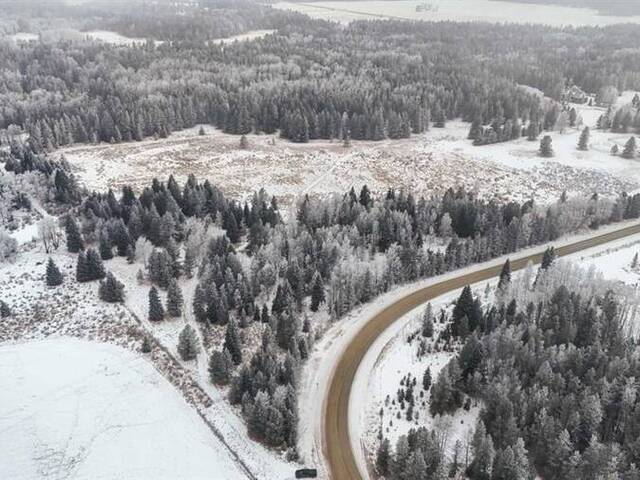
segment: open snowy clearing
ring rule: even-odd
[[[529,5],[504,1],[482,0],[401,0],[376,0],[372,1],[326,1],[301,3],[279,2],[274,4],[275,8],[294,10],[312,17],[346,23],[356,20],[378,18],[392,18],[433,21],[481,21],[495,23],[507,22],[514,23],[534,23],[555,26],[601,26],[622,23],[640,23],[640,17],[636,16],[623,17],[602,15],[592,9],[533,4]],[[422,11],[417,11],[419,5]]]
[[[635,191],[640,185],[640,160],[627,160],[609,155],[614,143],[622,147],[631,134],[615,134],[592,129],[590,150],[582,153],[576,149],[579,135],[579,128],[568,129],[565,133],[551,132],[556,156],[548,160],[537,156],[539,142],[530,142],[523,138],[516,141],[477,147],[467,139],[469,124],[453,120],[443,129],[434,128],[427,133],[402,140],[369,141],[353,142],[352,148],[345,148],[337,141],[316,140],[306,144],[296,144],[265,135],[248,135],[249,149],[240,149],[239,137],[225,134],[209,126],[204,126],[206,135],[198,135],[199,127],[175,133],[168,139],[150,139],[140,142],[74,146],[58,151],[68,160],[83,183],[89,188],[103,191],[129,184],[141,189],[155,177],[166,179],[170,171],[182,182],[191,173],[210,180],[232,197],[244,198],[262,187],[286,204],[303,193],[329,194],[346,191],[353,186],[358,189],[366,183],[373,192],[383,192],[392,187],[429,195],[451,187],[463,186],[484,196],[508,200],[528,200],[532,198],[544,203],[559,197],[562,191],[587,195],[597,192],[602,195],[616,195],[622,191]],[[586,125],[593,127],[603,108],[575,105]],[[632,91],[620,98],[625,103]]]
[[[202,479],[241,479],[246,478],[226,455],[222,446],[175,389],[142,357],[113,345],[69,339],[53,339],[20,344],[7,344],[0,346],[0,377],[3,381],[0,397],[0,477],[10,479],[111,479],[115,478]]]

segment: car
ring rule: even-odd
[[[317,478],[317,469],[304,468],[296,470],[295,474],[295,478],[297,479],[308,478]]]

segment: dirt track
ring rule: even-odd
[[[395,321],[416,307],[434,298],[467,285],[487,280],[499,275],[502,265],[497,265],[449,279],[418,290],[399,300],[378,313],[358,332],[339,360],[332,376],[324,408],[323,453],[328,463],[328,470],[333,480],[359,480],[363,478],[359,471],[350,440],[348,414],[350,393],[357,369],[368,350],[380,334]],[[623,238],[630,235],[640,233],[640,223],[571,244],[556,248],[557,256],[563,256]],[[513,271],[524,268],[529,261],[538,264],[542,258],[542,252],[513,259],[511,263]]]

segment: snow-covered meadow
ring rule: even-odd
[[[269,135],[248,135],[249,149],[240,149],[239,137],[225,134],[209,126],[204,126],[205,135],[198,135],[199,127],[175,133],[168,139],[149,139],[135,143],[87,145],[73,146],[60,151],[87,187],[102,191],[131,184],[139,188],[149,184],[154,177],[165,179],[171,172],[182,182],[191,172],[200,178],[208,178],[230,196],[244,198],[263,187],[285,204],[305,193],[327,194],[343,192],[354,186],[357,190],[366,183],[373,192],[385,192],[390,186],[428,195],[452,187],[463,186],[486,197],[523,201],[533,198],[542,203],[558,198],[563,191],[573,194],[617,195],[621,191],[634,191],[640,187],[640,160],[624,160],[609,153],[613,144],[622,146],[630,136],[595,130],[595,122],[604,109],[575,104],[584,125],[592,128],[589,152],[576,150],[580,128],[569,128],[564,133],[551,132],[555,156],[547,160],[538,156],[539,142],[530,142],[525,139],[480,147],[474,145],[467,139],[469,124],[459,121],[448,122],[445,129],[433,128],[427,133],[403,140],[387,140],[379,142],[354,141],[351,148],[345,148],[338,142],[319,140],[304,144],[294,144]],[[626,92],[618,104],[626,104],[634,92]]]
[[[485,0],[404,0],[389,1],[385,0],[363,1],[355,0],[353,1],[315,1],[302,3],[282,1],[274,4],[275,8],[294,10],[316,18],[346,23],[356,20],[379,18],[397,18],[413,20],[440,21],[479,21],[497,23],[507,22],[514,23],[534,23],[555,26],[601,26],[622,23],[640,23],[640,17],[622,17],[603,15],[592,9],[537,4],[527,5],[507,1]]]

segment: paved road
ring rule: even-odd
[[[369,348],[383,331],[402,316],[420,305],[436,297],[465,286],[490,279],[499,275],[502,265],[497,265],[449,279],[418,290],[397,301],[374,316],[356,335],[339,360],[332,377],[325,403],[323,441],[323,451],[331,478],[335,480],[359,480],[363,478],[359,471],[350,442],[348,413],[350,393],[357,369]],[[630,235],[640,233],[640,223],[593,237],[588,239],[556,248],[556,255],[564,256],[620,239]],[[530,261],[536,264],[541,262],[543,251],[538,253],[512,260],[511,265],[513,271],[524,268]]]

